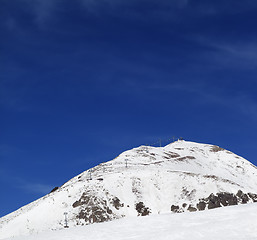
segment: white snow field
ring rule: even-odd
[[[130,217],[103,223],[100,223],[84,226],[75,227],[67,229],[53,231],[49,231],[36,235],[20,237],[8,238],[8,240],[198,240],[202,239],[211,240],[257,240],[257,203],[253,203],[251,204],[232,206],[191,213],[188,212],[175,214],[171,213],[167,214],[155,215],[140,217]]]

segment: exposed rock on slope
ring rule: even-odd
[[[195,211],[257,201],[257,168],[246,160],[226,150],[216,146],[183,141],[178,141],[160,148],[143,146],[124,152],[113,160],[99,165],[75,177],[54,191],[42,198],[0,219],[0,239],[7,237],[38,232],[46,230],[64,228],[64,212],[68,212],[68,222],[69,226],[81,225],[106,221],[128,216],[144,216],[150,214],[156,214],[172,212]]]
[[[207,198],[199,199],[199,202],[193,205],[189,204],[188,208],[186,203],[183,203],[182,206],[176,206],[172,205],[171,207],[171,211],[177,213],[183,212],[185,211],[189,211],[191,212],[199,210],[200,211],[208,209],[218,208],[219,207],[236,205],[240,204],[244,204],[253,202],[257,202],[257,195],[252,193],[248,193],[246,194],[239,190],[236,194],[225,192],[220,192],[216,194],[211,193]]]

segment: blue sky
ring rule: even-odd
[[[0,217],[48,193],[53,187],[62,185],[66,181],[85,170],[98,164],[112,159],[125,150],[144,144],[156,143],[161,138],[165,144],[174,136],[197,142],[212,143],[228,149],[246,158],[256,165],[257,127],[257,33],[256,29],[257,15],[257,1],[242,1],[174,0],[170,1],[136,0],[125,1],[111,0],[11,0],[0,0],[0,170],[1,202]]]

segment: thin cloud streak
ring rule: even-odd
[[[50,192],[53,188],[53,186],[52,185],[48,185],[39,183],[25,183],[19,186],[19,188],[23,190],[27,191],[31,193],[46,194]]]
[[[139,20],[144,20],[145,16],[152,17],[156,17],[164,19],[169,20],[173,18],[177,15],[176,11],[186,9],[189,5],[189,0],[171,0],[173,1],[164,0],[160,2],[157,2],[153,0],[133,0],[129,1],[111,0],[76,0],[72,3],[83,8],[86,14],[90,14],[100,16],[102,12],[109,13],[119,16],[124,17],[132,17]],[[52,17],[58,17],[60,7],[65,10],[65,4],[70,3],[65,1],[57,0],[22,0],[24,9],[27,13],[31,13],[34,17],[35,23],[40,27],[45,27],[45,25],[49,24]],[[145,6],[149,5],[153,7],[146,8],[142,11],[141,7],[136,11],[137,6]],[[12,22],[7,23],[11,29],[14,23],[13,19]],[[10,12],[11,16],[13,14]],[[169,15],[171,17],[166,17]]]
[[[53,0],[51,1],[44,0],[46,1],[39,0],[35,0],[37,1],[34,1],[34,11],[36,18],[36,22],[41,25],[45,25],[43,24],[52,17],[51,16],[55,15],[54,14],[54,12],[57,6],[57,2]]]
[[[11,174],[8,170],[8,169],[1,168],[0,171],[0,182],[3,184],[7,184],[13,188],[22,190],[23,191],[30,193],[39,194],[46,194],[50,192],[54,187],[55,186],[47,184],[41,183],[39,183],[34,181],[33,183],[23,178],[16,175]]]
[[[218,40],[211,40],[207,39],[202,36],[201,37],[192,37],[192,41],[194,41],[199,44],[212,50],[206,51],[208,50],[202,52],[199,57],[206,60],[208,62],[212,62],[216,67],[221,68],[236,68],[238,67],[248,69],[256,69],[257,65],[257,44],[253,41],[245,41],[241,40],[241,41],[236,43],[232,39],[230,42],[226,41],[227,42],[222,42]]]
[[[198,4],[190,0],[163,0],[159,2],[152,0],[133,0],[129,1],[113,0],[75,0],[72,4],[80,6],[85,9],[85,14],[90,14],[99,15],[102,11],[112,13],[121,16],[129,16],[143,20],[145,16],[152,17],[157,17],[168,21],[172,20],[176,21],[177,17],[181,22],[181,11],[184,11],[184,18],[190,11],[192,16],[198,16],[215,15],[233,13],[252,10],[257,8],[257,3],[252,1],[243,1],[245,2],[237,1],[229,1],[224,4],[224,2],[220,3],[209,1],[200,1]],[[52,17],[58,17],[60,8],[65,9],[65,4],[69,3],[68,1],[56,0],[21,0],[20,3],[23,3],[23,7],[26,12],[34,14],[34,19],[38,26],[43,27],[45,24],[49,24]],[[15,21],[9,18],[7,24],[10,28],[14,28]],[[153,6],[149,8],[145,8],[142,12],[142,6]],[[136,6],[141,6],[137,11]],[[11,10],[9,15],[12,14]]]
[[[189,84],[177,83],[179,84],[153,85],[149,85],[148,88],[152,90],[163,91],[168,92],[172,91],[176,91],[189,92],[197,95],[204,99],[203,102],[206,104],[214,103],[226,108],[228,108],[238,112],[246,116],[255,121],[257,121],[257,102],[248,95],[241,93],[236,93],[232,96],[225,95],[214,90],[210,91],[210,86],[206,86],[205,84]]]

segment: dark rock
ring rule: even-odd
[[[219,193],[217,194],[220,202],[223,206],[237,205],[237,198],[234,194],[230,193],[229,193],[223,192],[225,193]]]
[[[91,223],[97,223],[104,222],[108,221],[112,219],[109,214],[113,213],[112,212],[107,206],[105,209],[103,209],[98,206],[90,207],[90,206],[86,208],[82,210],[81,210],[78,216],[79,219],[84,219],[86,222]]]
[[[247,194],[244,194],[241,196],[242,204],[246,204],[249,200],[249,198]]]
[[[117,197],[115,197],[111,200],[113,201],[111,202],[116,209],[118,210],[122,207],[124,207],[124,204],[119,201],[121,200]]]
[[[206,208],[211,209],[223,206],[227,206],[236,205],[240,203],[244,204],[247,203],[252,200],[253,202],[257,202],[257,194],[249,193],[248,194],[244,193],[240,190],[239,190],[236,195],[232,193],[223,192],[215,194],[211,193],[209,197],[202,199],[200,199],[198,204],[196,205],[198,210],[201,211],[201,210],[205,210]]]
[[[257,195],[252,193],[248,193],[249,197],[254,201],[252,202],[257,202]]]
[[[241,197],[243,193],[241,190],[238,190],[237,194],[236,195],[237,197]]]
[[[213,175],[204,175],[205,178],[212,179],[218,181],[219,179],[217,176]]]
[[[51,193],[56,191],[59,187],[55,187],[49,192]]]
[[[205,210],[206,206],[206,203],[202,201],[200,201],[197,205],[197,209],[200,211]]]
[[[197,211],[197,209],[191,205],[190,204],[187,210],[191,212],[193,212]]]
[[[107,207],[107,212],[108,214],[112,214],[112,210]]]
[[[184,208],[186,208],[187,204],[185,203],[183,203],[182,206]]]
[[[171,207],[171,211],[176,213],[181,212],[179,210],[179,206],[172,205]]]
[[[147,206],[146,208],[143,202],[140,202],[136,204],[136,209],[138,213],[138,216],[145,216],[150,214],[151,212],[149,208]]]
[[[172,158],[176,158],[181,156],[180,155],[176,153],[172,152],[165,152],[166,156],[167,154],[168,159]]]
[[[80,201],[75,201],[77,202],[74,202],[72,206],[74,207],[72,208],[75,208],[81,205]]]
[[[77,218],[82,219],[88,224],[89,223],[103,222],[108,221],[117,217],[109,207],[107,204],[109,201],[106,200],[98,197],[97,196],[94,192],[88,191],[83,193],[80,199],[73,203],[72,207],[77,208],[75,207],[80,207],[80,211],[77,217]]]
[[[85,193],[83,193],[83,194],[79,200],[75,202],[74,202],[72,206],[74,207],[72,208],[75,208],[82,205],[88,204],[91,199],[90,195],[88,195]]]
[[[208,209],[212,209],[214,208],[221,207],[219,198],[213,194],[211,194],[208,198],[209,202],[208,200]]]
[[[209,151],[213,152],[217,152],[225,150],[224,149],[218,146],[212,146],[211,150]]]

